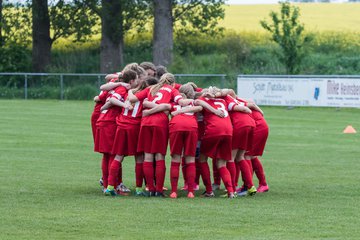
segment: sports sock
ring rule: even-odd
[[[179,173],[180,163],[176,162],[171,162],[170,175],[171,188],[171,192],[177,192],[178,181],[179,177]]]
[[[150,192],[154,192],[155,191],[154,180],[154,171],[153,162],[146,162],[146,160],[143,164],[143,172],[146,180],[147,186],[148,187]]]
[[[122,182],[122,164],[123,163],[119,162],[120,164],[119,165],[118,174],[117,185],[121,184]],[[114,161],[116,161],[115,159]]]
[[[144,176],[143,171],[143,163],[136,163],[135,168],[136,183],[136,187],[137,187],[141,188],[142,186]]]
[[[187,184],[186,179],[187,179],[186,174],[186,168],[187,166],[185,162],[185,157],[182,157],[182,165],[181,163],[182,167],[182,171],[184,182],[184,186]]]
[[[103,183],[103,187],[106,189],[108,185],[109,168],[110,155],[105,153],[103,154],[102,163],[102,175]]]
[[[159,192],[163,192],[163,188],[165,179],[166,168],[165,164],[165,160],[157,160],[156,163],[156,170],[155,168],[156,176],[156,191]]]
[[[244,160],[248,163],[251,174],[253,176],[254,171],[253,168],[251,160]]]
[[[194,162],[189,162],[191,163],[187,163],[186,172],[186,177],[187,177],[186,181],[188,185],[188,192],[194,192],[195,183],[196,173],[196,167]]]
[[[252,175],[250,171],[250,169],[248,163],[247,164],[246,160],[240,160],[239,162],[241,174],[242,175],[242,179],[246,187],[249,189],[253,186]]]
[[[213,172],[214,184],[216,184],[220,186],[221,182],[221,178],[216,165],[216,159],[212,159],[212,166]]]
[[[232,185],[232,181],[230,173],[226,167],[225,166],[218,169],[219,170],[219,174],[221,177],[222,181],[223,181],[226,188],[228,192],[228,193],[233,192],[234,192]]]
[[[108,185],[115,186],[117,186],[117,181],[119,169],[121,163],[119,161],[115,160],[113,160],[109,170],[108,183]]]
[[[230,173],[232,182],[232,185],[235,191],[235,189],[236,185],[237,187],[236,176],[236,167],[235,162],[231,161],[229,162],[227,162],[226,166]]]
[[[203,180],[203,182],[206,188],[206,192],[208,193],[212,192],[211,180],[210,175],[210,171],[209,166],[207,162],[200,162],[201,174],[201,176]]]
[[[265,177],[265,175],[261,161],[256,157],[257,158],[255,158],[251,160],[253,167],[254,170],[257,177],[259,181],[259,185],[267,186],[265,185],[267,185]]]

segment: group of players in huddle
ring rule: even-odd
[[[171,158],[170,175],[171,188],[169,198],[178,198],[178,189],[179,173],[181,164],[184,180],[184,185],[182,189],[187,191],[187,198],[195,198],[194,191],[198,190],[200,175],[206,189],[202,197],[214,197],[214,190],[218,190],[222,179],[227,192],[224,197],[233,198],[239,196],[253,195],[257,192],[265,192],[269,190],[262,165],[258,158],[263,154],[269,130],[261,109],[252,101],[239,98],[232,89],[219,89],[211,86],[204,89],[199,88],[191,82],[182,85],[175,83],[175,77],[162,66],[156,66],[148,61],[140,64],[135,63],[129,64],[121,72],[107,75],[105,79],[109,82],[101,86],[101,93],[94,98],[95,106],[91,119],[95,151],[103,154],[101,167],[102,171],[101,183],[105,195],[126,195],[131,191],[122,182],[122,162],[125,156],[135,156],[135,166],[136,186],[134,194],[138,196],[152,196],[165,197],[164,190],[164,185],[166,169],[165,158],[169,141]],[[212,183],[209,165],[207,161],[208,157],[212,158],[212,165],[214,182]],[[259,180],[259,185],[257,190],[253,183],[253,171]],[[243,183],[238,185],[240,174]]]

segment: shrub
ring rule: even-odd
[[[90,100],[94,98],[98,93],[99,90],[94,86],[87,84],[83,84],[85,85],[80,85],[67,88],[66,89],[64,92],[64,99],[71,100]]]

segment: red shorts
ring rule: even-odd
[[[232,145],[232,149],[250,150],[252,147],[253,146],[252,141],[254,129],[254,127],[246,126],[248,127],[236,128],[238,129],[234,128],[233,130]]]
[[[96,132],[96,136],[94,150],[96,152],[104,153],[108,153],[111,154],[115,136],[117,126],[116,123],[110,123],[103,126],[97,126]]]
[[[168,125],[163,127],[153,126],[141,126],[140,131],[137,151],[139,152],[152,153],[160,153],[164,155],[166,155],[168,139]]]
[[[100,112],[96,111],[94,111],[91,116],[91,123],[93,138],[93,139],[95,143],[96,135],[96,123],[100,115]]]
[[[256,128],[254,129],[253,134],[252,146],[250,151],[246,153],[246,155],[255,156],[262,156],[263,154],[266,143],[268,137],[269,131],[268,125],[266,123],[264,124],[257,124]]]
[[[118,126],[117,127],[115,138],[112,150],[112,153],[115,154],[123,156],[132,156],[141,154],[137,151],[138,140],[140,129],[140,125],[128,124],[126,128]]]
[[[222,159],[228,161],[232,160],[231,152],[232,154],[232,137],[230,136],[217,136],[215,137],[203,138],[201,144],[200,150],[201,154],[205,155],[214,159]]]
[[[170,133],[169,139],[171,155],[175,154],[187,156],[191,156],[195,157],[197,143],[198,135],[197,131],[178,131]]]

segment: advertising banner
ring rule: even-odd
[[[245,99],[249,98],[254,100],[259,105],[288,106],[315,106],[338,107],[360,107],[360,76],[352,77],[312,76],[277,76],[239,75],[237,81],[237,95]]]

